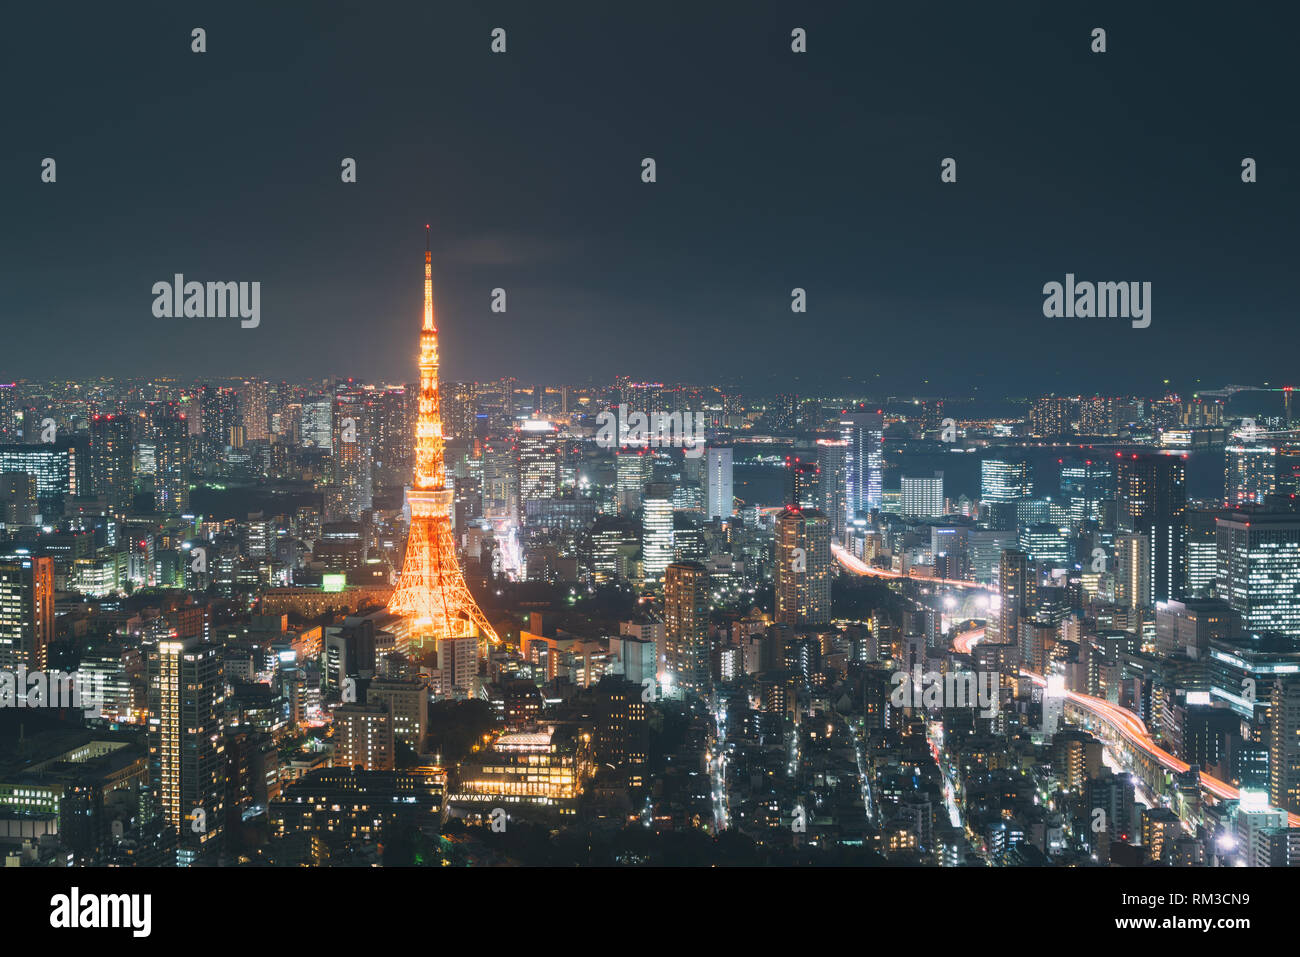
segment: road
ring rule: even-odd
[[[1191,766],[1158,746],[1140,718],[1129,710],[1099,698],[1070,691],[1065,691],[1067,700],[1091,714],[1095,719],[1106,724],[1116,731],[1128,742],[1169,770],[1184,774]],[[1202,771],[1199,777],[1201,787],[1209,793],[1222,800],[1240,800],[1239,789]],[[1023,669],[1020,673],[1040,686],[1046,686],[1046,681],[1041,675]],[[1293,827],[1300,826],[1300,815],[1288,813],[1289,825]]]
[[[835,557],[844,567],[858,575],[891,579],[906,579],[920,583],[936,584],[966,589],[988,590],[985,586],[970,581],[949,579],[900,573],[870,566],[854,556],[841,546],[833,544],[832,551]]]
[[[1190,766],[1158,746],[1139,717],[1128,710],[1099,698],[1066,690],[1066,699],[1113,729],[1131,744],[1166,768],[1177,773],[1185,773]],[[831,546],[836,558],[846,569],[860,575],[879,575],[885,577],[904,577],[894,573],[871,568],[838,546]],[[1239,789],[1202,771],[1199,778],[1202,789],[1221,800],[1240,800]],[[954,649],[968,654],[971,646],[984,637],[984,628],[961,633],[954,642]],[[1022,674],[1041,686],[1046,686],[1046,680],[1039,674],[1022,670]],[[1300,827],[1300,815],[1288,813],[1290,827]],[[974,587],[971,583],[963,583],[934,579],[915,579],[919,581],[930,581]]]

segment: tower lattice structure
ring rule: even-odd
[[[438,377],[439,362],[432,296],[431,253],[426,247],[424,275],[424,311],[419,353],[420,387],[416,433],[414,479],[406,497],[412,517],[402,573],[388,607],[390,611],[412,620],[412,638],[422,643],[476,636],[494,643],[500,640],[468,589],[457,558],[450,517],[453,493],[446,485]]]

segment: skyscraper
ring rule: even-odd
[[[844,541],[847,521],[847,466],[849,443],[842,439],[817,439],[817,462],[819,473],[819,496],[818,507],[827,514],[831,524],[832,540]]]
[[[332,448],[333,436],[332,420],[333,414],[333,400],[327,396],[315,396],[303,401],[299,434],[299,441],[304,447],[328,450]]]
[[[698,693],[708,691],[710,670],[709,621],[709,576],[706,567],[696,562],[676,562],[668,565],[665,572],[664,610],[666,667],[675,684]]]
[[[147,414],[146,422],[154,450],[154,504],[157,511],[163,514],[185,513],[189,506],[190,462],[190,443],[187,420],[175,402],[151,404]]]
[[[1126,533],[1116,536],[1114,548],[1115,552],[1114,571],[1116,604],[1130,608],[1148,608],[1151,604],[1151,572],[1150,539],[1143,533]]]
[[[1269,713],[1269,800],[1272,805],[1292,813],[1300,813],[1300,675],[1279,675],[1273,684]]]
[[[645,487],[652,477],[653,456],[647,449],[632,449],[624,447],[616,451],[616,489],[619,511],[631,512],[641,507]]]
[[[674,527],[672,498],[673,486],[667,483],[652,483],[645,488],[642,521],[642,544],[644,573],[647,580],[657,580],[664,575],[667,567],[674,560]]]
[[[521,510],[519,502],[519,451],[514,431],[507,436],[494,436],[485,440],[482,447],[483,499],[484,515],[489,518],[518,520]]]
[[[1189,509],[1187,513],[1187,549],[1186,594],[1188,598],[1209,598],[1215,585],[1218,571],[1217,530],[1217,518],[1222,512],[1218,510]]]
[[[729,447],[708,447],[706,454],[706,471],[705,475],[706,497],[706,512],[709,519],[731,519],[734,501],[733,480],[733,449]]]
[[[879,509],[883,500],[883,456],[882,447],[884,423],[883,412],[855,411],[842,414],[840,424],[842,438],[847,442],[847,478],[846,489],[851,517],[863,517],[872,509]]]
[[[554,498],[558,487],[559,455],[558,433],[552,422],[542,419],[527,419],[521,423],[518,433],[518,452],[520,503],[521,511],[531,501]]]
[[[981,500],[987,503],[998,504],[1013,504],[1031,495],[1032,489],[1028,462],[1024,459],[1007,457],[991,457],[981,461]]]
[[[53,559],[46,557],[34,557],[24,554],[0,555],[0,668],[12,670],[21,665],[31,669],[44,669],[47,665],[47,648],[54,638],[55,628]]]
[[[1073,400],[1056,396],[1044,396],[1035,400],[1030,409],[1029,417],[1030,434],[1037,437],[1056,438],[1069,434],[1073,408]]]
[[[342,389],[335,397],[335,406],[332,422],[333,481],[326,497],[326,513],[328,519],[357,521],[373,504],[373,467],[372,431],[364,392]]]
[[[225,447],[233,445],[237,411],[237,399],[235,389],[205,385],[200,388],[200,422],[205,448],[205,454],[209,457],[213,457]]]
[[[1114,496],[1114,468],[1108,461],[1088,459],[1064,459],[1061,464],[1059,488],[1061,497],[1069,505],[1071,522],[1096,521],[1101,519],[1100,502]]]
[[[93,415],[90,424],[90,442],[89,451],[92,494],[102,495],[107,499],[110,509],[124,509],[130,506],[132,493],[134,447],[131,421],[126,415]]]
[[[186,864],[218,844],[224,821],[226,780],[225,751],[223,742],[225,685],[219,648],[197,638],[179,639],[170,637],[159,640],[148,654],[149,694],[149,753],[152,785],[158,806],[168,827],[180,837],[178,863]]]
[[[776,529],[775,620],[781,624],[821,626],[829,623],[831,616],[831,588],[833,561],[830,545],[830,524],[825,512],[788,506],[777,515]]]
[[[246,441],[266,441],[269,436],[268,426],[269,422],[268,395],[267,384],[265,380],[255,378],[244,381],[239,391],[239,418],[244,428],[244,437]]]
[[[997,603],[990,621],[991,628],[990,643],[1015,644],[1018,640],[1020,623],[1031,607],[1036,589],[1032,564],[1027,553],[1019,549],[1004,549],[1000,556],[997,586]]]
[[[86,494],[89,484],[89,467],[82,449],[71,440],[61,439],[54,443],[33,444],[16,444],[0,447],[0,473],[21,473],[35,476],[37,500],[43,514],[50,516],[59,514],[67,496]]]
[[[1153,602],[1185,597],[1186,567],[1186,510],[1185,463],[1181,457],[1156,454],[1134,455],[1117,458],[1117,526],[1120,533],[1145,533],[1151,544],[1151,585]]]
[[[1300,514],[1271,512],[1255,507],[1226,513],[1218,518],[1218,562],[1217,595],[1241,616],[1246,629],[1257,632],[1276,632],[1300,638]]]
[[[819,473],[816,460],[797,457],[786,457],[789,493],[787,503],[808,509],[818,508],[819,502]]]
[[[1252,504],[1262,504],[1267,496],[1276,490],[1277,465],[1277,448],[1271,446],[1235,444],[1225,447],[1224,504],[1230,507]]]

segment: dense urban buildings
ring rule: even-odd
[[[257,913],[279,922],[272,934],[230,936],[236,947],[351,927],[402,931],[459,916],[460,867],[568,867],[547,900],[485,902],[492,916],[561,910],[581,939],[604,936],[588,914],[614,914],[625,940],[681,909],[731,919],[675,871],[647,894],[623,878],[629,868],[699,867],[711,890],[763,868],[799,868],[798,920],[842,912],[806,868],[866,868],[864,937],[946,911],[1028,942],[1037,913],[1089,944],[1088,922],[1128,913],[1023,868],[1074,868],[1081,884],[1115,868],[1129,891],[1217,893],[1251,868],[1300,866],[1300,428],[1293,411],[1295,183],[1285,98],[1294,30],[1130,5],[1089,18],[896,4],[766,5],[584,14],[503,4],[488,22],[450,6],[341,20],[211,8],[196,25],[109,8],[88,19],[17,4],[5,57],[28,83],[14,100],[0,344],[0,863],[25,886],[99,887],[70,867],[154,882],[158,914],[185,922],[179,942]],[[945,894],[886,870],[961,867],[969,879]],[[158,136],[184,118],[227,117],[221,135]],[[790,898],[775,883],[747,895],[770,924]],[[619,878],[583,896],[576,868],[617,868]],[[1212,55],[1184,48],[1187,22],[1214,30]],[[214,868],[240,868],[248,883],[205,889]],[[1252,25],[1262,47],[1242,61]]]

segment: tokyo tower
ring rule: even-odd
[[[434,321],[430,253],[427,240],[424,273],[424,310],[419,359],[420,388],[416,434],[414,479],[406,498],[412,516],[403,569],[387,610],[411,619],[413,639],[423,644],[454,638],[478,636],[494,643],[500,640],[469,591],[457,559],[450,518],[453,491],[446,486],[438,378],[437,330]]]

